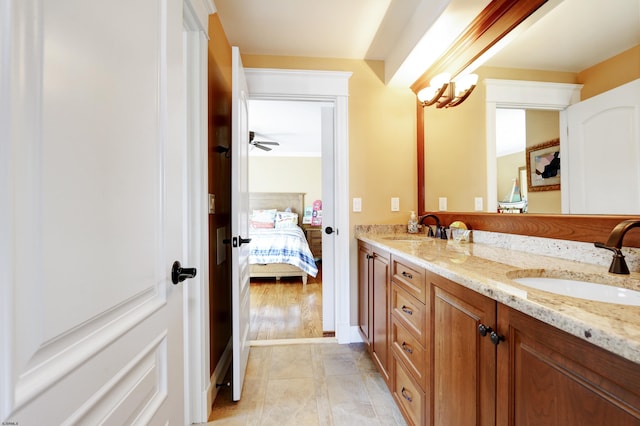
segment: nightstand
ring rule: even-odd
[[[322,256],[322,227],[320,226],[303,225],[302,228],[304,232],[309,245],[311,251],[316,261],[321,260]]]

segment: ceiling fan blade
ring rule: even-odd
[[[254,146],[265,151],[271,151],[272,149],[268,147],[264,146],[259,143],[256,142],[251,144],[254,145]]]

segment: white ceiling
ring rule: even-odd
[[[249,129],[255,132],[255,141],[273,141],[278,142],[280,146],[269,146],[273,151],[267,151],[254,147],[250,147],[250,156],[321,157],[321,107],[333,106],[330,102],[307,101],[263,100],[250,100],[248,104],[249,118]]]
[[[459,28],[486,4],[488,0],[260,0],[213,0],[230,44],[238,46],[243,54],[367,59],[384,60],[387,81],[399,76],[394,82],[408,87],[438,56],[436,50],[431,51],[434,38],[446,40],[446,36],[430,34],[438,27]],[[640,43],[640,0],[549,0],[545,9],[533,15],[501,50],[484,64],[490,66],[578,72]],[[251,130],[278,138],[283,144],[280,153],[285,153],[286,133],[295,133],[292,129],[282,128],[273,114],[259,124],[254,122],[255,116],[250,117]],[[300,113],[308,108],[279,101],[280,106],[262,106],[268,111],[274,112],[281,108],[290,108],[282,116],[291,118],[291,109]],[[313,127],[304,125],[298,140],[310,141],[312,137],[304,130]],[[404,65],[415,62],[415,56],[419,60],[411,65],[419,67],[417,72],[403,70]],[[285,124],[302,123],[304,119],[290,119]],[[263,132],[257,128],[264,124]],[[312,152],[320,148],[309,148]]]

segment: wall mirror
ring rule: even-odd
[[[591,66],[640,44],[640,7],[636,0],[623,0],[614,11],[603,2],[584,3],[574,0],[564,0],[533,24],[524,29],[500,52],[483,65],[487,67],[542,70],[577,74]],[[521,100],[520,105],[515,101],[487,100],[494,105],[487,109],[486,117],[487,181],[484,212],[497,212],[497,201],[506,194],[498,194],[495,142],[487,140],[495,137],[495,110],[499,108],[522,108],[526,110],[544,110],[544,102]],[[534,235],[529,226],[513,225],[532,221],[547,220],[543,216],[560,213],[556,210],[540,210],[536,208],[529,211],[528,218],[503,217],[507,215],[473,212],[468,208],[468,220],[478,222],[476,229],[494,230]],[[586,224],[584,230],[593,229],[598,238],[603,238],[621,216],[598,216],[606,231]],[[606,37],[598,31],[594,33],[593,28],[601,28],[609,26],[619,28],[613,35],[621,40],[613,40],[613,47],[607,48],[601,39]],[[571,222],[565,222],[560,214],[553,218],[558,229],[573,226],[582,218],[571,216]],[[562,121],[561,113],[567,106],[580,100],[579,94],[576,98],[563,105],[555,105],[550,109],[561,115],[556,120]],[[418,199],[424,201],[424,180],[418,183],[419,192]],[[557,238],[574,239],[569,231]],[[576,53],[593,53],[593,59]],[[419,164],[418,169],[427,174],[429,171]],[[544,31],[549,32],[550,38],[540,34]],[[482,90],[471,96],[483,96]],[[591,236],[583,237],[586,242],[595,237]],[[578,85],[568,90],[579,90]],[[450,213],[441,213],[444,218]],[[419,133],[423,124],[419,123]],[[563,57],[564,62],[556,60]]]

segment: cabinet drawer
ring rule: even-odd
[[[396,283],[404,288],[408,292],[414,296],[424,304],[426,301],[426,282],[424,269],[403,259],[396,259],[395,256],[392,260],[392,280]]]
[[[416,339],[421,345],[425,344],[426,319],[425,314],[426,309],[424,304],[407,292],[397,284],[393,283],[391,288],[392,294],[392,316],[399,322],[404,325],[406,329],[413,334]]]
[[[394,375],[393,396],[408,423],[412,425],[424,425],[429,416],[426,410],[426,398],[424,393],[406,370],[402,362],[393,356],[393,369]]]
[[[422,389],[425,390],[427,382],[427,352],[417,339],[398,321],[392,317],[392,334],[391,338],[394,354],[403,362],[407,369],[413,376]]]

